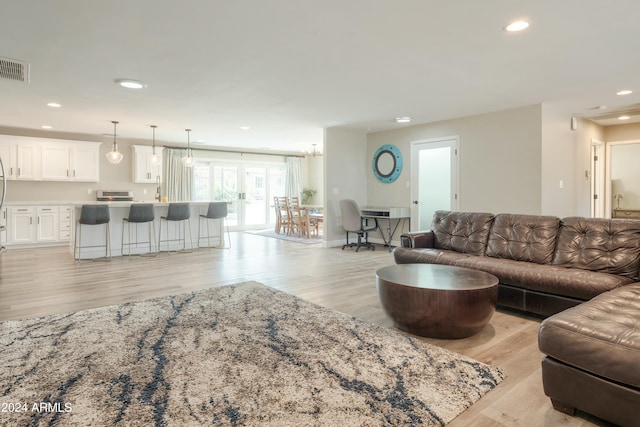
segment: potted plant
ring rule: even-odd
[[[316,190],[310,189],[303,189],[302,194],[302,204],[310,204],[311,200],[316,193]]]

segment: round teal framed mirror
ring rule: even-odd
[[[394,182],[399,176],[402,170],[403,164],[401,153],[398,148],[392,145],[387,144],[378,148],[373,156],[372,165],[373,172],[375,176],[380,182],[387,183]]]

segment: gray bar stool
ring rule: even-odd
[[[123,219],[121,246],[121,253],[124,257],[124,246],[128,246],[128,255],[131,256],[131,246],[134,245],[137,247],[139,243],[149,243],[149,251],[147,255],[152,254],[157,256],[158,248],[155,238],[155,221],[154,208],[153,204],[131,204],[129,211],[129,216]],[[142,242],[138,242],[137,238],[138,224],[143,224],[148,223],[148,241]],[[131,231],[132,225],[135,225],[135,243],[131,243]],[[125,244],[124,235],[125,228],[128,228],[128,242]],[[155,253],[153,253],[151,244],[152,242],[152,238],[155,249]],[[124,226],[126,222],[127,227]]]
[[[167,252],[170,253],[170,249],[169,242],[174,241],[182,241],[183,247],[182,251],[186,251],[186,235],[185,224],[189,223],[188,226],[190,241],[190,246],[193,247],[190,220],[190,207],[188,203],[170,203],[168,207],[168,211],[166,216],[161,216],[160,221],[160,226],[158,244],[159,248],[158,249],[160,252],[162,241],[161,235],[162,233],[162,221],[164,220],[167,224],[167,240],[164,241],[167,243]],[[180,233],[178,228],[178,239],[169,240],[169,222],[182,222],[182,236],[180,239]]]
[[[199,215],[198,234],[198,247],[200,247],[201,239],[206,238],[207,240],[207,247],[211,247],[210,238],[211,235],[209,225],[210,220],[221,220],[226,224],[226,228],[229,244],[228,246],[222,246],[223,242],[223,233],[220,233],[219,240],[219,247],[225,248],[227,249],[231,247],[230,235],[227,218],[228,212],[227,202],[210,202],[208,206],[208,210],[206,215]],[[204,219],[206,223],[206,231],[207,235],[202,238],[200,234],[202,229],[201,222]]]
[[[91,226],[100,225],[105,225],[105,255],[104,259],[111,261],[111,254],[110,230],[109,226],[110,220],[109,207],[106,205],[82,205],[80,216],[76,224],[76,230],[74,242],[74,258],[80,260],[81,260],[81,249],[86,248],[102,247],[104,245],[82,246],[82,239],[81,234],[83,225]],[[77,258],[76,255],[76,249],[77,251]]]

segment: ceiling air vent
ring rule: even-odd
[[[0,78],[12,80],[25,82],[29,82],[30,78],[30,64],[23,62],[5,58],[0,57]]]

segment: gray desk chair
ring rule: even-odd
[[[190,247],[193,247],[190,218],[191,214],[190,211],[190,207],[188,203],[170,203],[168,207],[168,211],[166,216],[161,216],[160,221],[160,226],[158,244],[160,252],[162,241],[162,222],[165,221],[167,225],[167,240],[165,240],[167,247],[167,252],[171,254],[169,242],[175,241],[182,242],[183,247],[181,251],[186,251],[186,225],[188,225],[188,229],[190,241]],[[169,240],[169,222],[182,222],[182,237],[180,237],[180,232],[178,227],[178,239]]]
[[[375,247],[372,243],[368,242],[368,232],[378,229],[378,223],[376,218],[374,218],[375,224],[371,226],[367,226],[367,222],[362,216],[358,205],[354,200],[348,199],[344,199],[339,202],[342,215],[342,226],[346,232],[346,244],[342,246],[343,251],[345,247],[356,247],[356,253],[361,247],[365,247],[375,251]],[[353,233],[357,234],[357,243],[349,243],[349,233]],[[364,237],[364,242],[361,241]]]
[[[210,202],[208,206],[207,215],[199,215],[198,234],[198,247],[200,247],[201,239],[206,238],[207,240],[207,247],[211,247],[210,239],[211,235],[209,227],[210,220],[218,220],[223,221],[226,226],[227,237],[229,242],[229,246],[223,246],[223,233],[220,233],[219,238],[219,243],[216,247],[228,249],[231,247],[230,235],[227,218],[228,214],[228,209],[227,202]],[[205,222],[207,236],[201,237],[202,224],[201,223],[203,219]]]
[[[149,243],[149,251],[146,255],[157,255],[158,249],[157,243],[155,239],[155,221],[154,208],[153,204],[132,204],[129,210],[129,214],[127,218],[123,218],[123,222],[121,244],[121,254],[125,256],[124,247],[128,246],[128,255],[131,256],[131,246],[135,245],[137,248],[139,243]],[[148,224],[148,241],[138,242],[138,224]],[[132,225],[135,225],[135,243],[132,243],[131,234]],[[128,242],[125,243],[124,234],[125,228],[128,228]],[[152,251],[152,238],[155,249]]]
[[[82,205],[80,216],[76,223],[74,245],[74,258],[80,261],[82,259],[81,254],[82,249],[101,247],[105,247],[105,256],[103,260],[111,261],[111,253],[110,230],[109,226],[110,220],[109,208],[108,205]],[[82,232],[83,226],[95,226],[98,225],[105,225],[105,245],[82,246]]]

